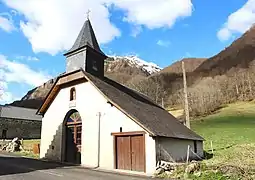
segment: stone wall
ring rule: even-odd
[[[0,118],[0,139],[2,139],[5,132],[3,131],[6,131],[6,137],[7,139],[11,139],[17,137],[25,139],[40,139],[41,137],[41,121],[24,120],[18,119],[4,118]]]

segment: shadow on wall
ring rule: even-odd
[[[157,159],[157,163],[163,161],[161,160],[165,161],[170,162],[175,162],[175,161],[172,157],[164,148],[159,145],[158,144],[157,153],[157,157],[156,155]]]
[[[15,174],[27,173],[30,172],[40,170],[55,169],[60,168],[66,166],[60,163],[43,162],[43,161],[33,159],[29,159],[18,157],[10,157],[0,156],[0,166],[1,164],[0,172],[0,176]],[[70,167],[75,165],[68,165]]]
[[[157,159],[157,163],[161,161],[171,162],[175,163],[178,162],[182,163],[187,161],[187,156],[189,156],[188,160],[190,161],[194,160],[199,161],[204,159],[205,154],[199,156],[199,154],[195,153],[194,147],[190,147],[186,149],[186,144],[181,142],[182,141],[169,141],[171,142],[166,141],[161,138],[162,139],[157,139],[157,156],[156,154]],[[189,148],[189,152],[188,154],[188,150]]]
[[[58,127],[52,141],[48,148],[44,158],[41,159],[51,160],[59,162],[67,162],[77,164],[81,164],[81,153],[79,152],[77,147],[75,143],[74,142],[73,131],[69,128],[67,128],[61,123]]]
[[[59,161],[59,162],[63,159],[62,152],[63,154],[62,147],[62,143],[63,127],[62,123],[58,126],[58,130],[57,128],[55,135],[53,136],[53,140],[51,142],[43,159],[51,160],[55,161]]]

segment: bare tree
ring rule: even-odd
[[[139,92],[144,94],[154,101],[155,102],[160,104],[161,106],[161,100],[166,94],[163,87],[158,79],[150,78],[140,76],[136,76],[127,82],[127,86],[133,89],[138,91]]]

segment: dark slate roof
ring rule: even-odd
[[[75,42],[71,49],[64,54],[66,55],[83,47],[88,46],[100,53],[104,55],[105,55],[101,50],[99,46],[93,29],[89,19],[87,20],[86,20]]]
[[[20,107],[10,106],[0,106],[0,118],[2,117],[7,118],[18,119],[31,120],[40,121],[42,120],[42,116],[36,114],[37,109],[33,109]]]
[[[110,100],[115,104],[119,106],[126,114],[130,116],[134,119],[141,125],[154,135],[159,136],[177,138],[185,139],[198,140],[204,140],[203,138],[182,124],[172,115],[167,111],[153,102],[147,97],[116,82],[105,77],[100,78],[90,74],[82,70],[85,76]]]

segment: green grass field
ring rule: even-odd
[[[218,149],[231,146],[240,144],[255,143],[255,102],[246,103],[238,103],[229,105],[221,110],[215,114],[196,120],[192,121],[191,126],[194,131],[198,133],[206,139],[205,144],[205,148],[206,150],[210,149],[210,141],[214,142],[213,143],[213,148]]]
[[[200,118],[191,122],[191,128],[206,139],[204,143],[204,148],[206,151],[211,153],[211,140],[214,151],[214,155],[213,158],[203,161],[208,165],[214,166],[225,165],[237,166],[239,167],[248,169],[248,171],[255,171],[255,102],[240,102],[233,104],[229,105],[223,108],[214,114],[203,118]]]
[[[33,146],[34,144],[38,144],[40,143],[40,139],[33,139],[29,140],[23,140],[23,142],[22,146],[25,151],[18,152],[14,152],[17,154],[28,157],[33,158],[39,159],[37,158],[39,158],[39,154],[33,154]]]

